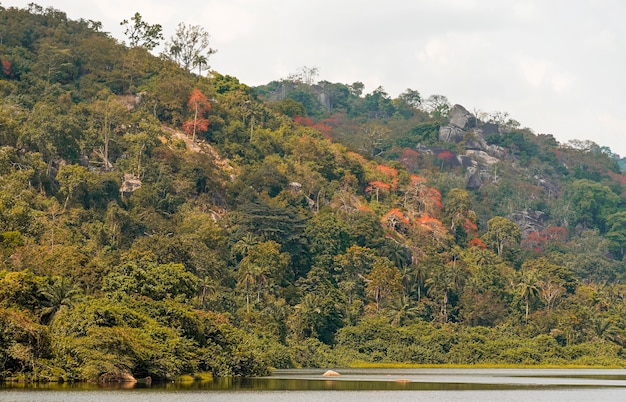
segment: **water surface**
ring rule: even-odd
[[[141,401],[186,402],[203,400],[218,401],[317,401],[321,402],[350,401],[366,402],[371,401],[529,401],[548,401],[553,402],[601,400],[610,401],[626,401],[626,370],[522,369],[334,369],[342,375],[338,377],[323,377],[324,369],[300,369],[296,370],[276,370],[271,377],[251,378],[231,378],[189,383],[168,383],[145,385],[54,384],[10,385],[0,386],[0,401],[15,402],[68,402],[89,401],[132,402]]]

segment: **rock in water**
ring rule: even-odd
[[[337,372],[332,370],[327,370],[323,375],[323,376],[328,377],[334,377],[339,376],[342,375]]]

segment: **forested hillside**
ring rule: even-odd
[[[29,9],[0,8],[0,377],[39,380],[95,380],[127,375],[169,378],[206,371],[218,376],[264,375],[272,368],[346,366],[350,364],[396,362],[432,364],[524,364],[625,366],[626,309],[623,260],[626,249],[626,177],[620,172],[619,157],[590,140],[560,144],[550,135],[536,134],[502,112],[470,112],[439,94],[423,99],[418,89],[410,89],[393,99],[382,88],[363,94],[364,85],[317,81],[317,69],[305,67],[290,76],[253,89],[225,72],[208,71],[211,53],[204,28],[180,24],[173,38],[163,39],[160,25],[144,22],[139,14],[122,23],[127,27],[124,43],[103,32],[99,22],[69,19],[62,11],[31,5]],[[158,57],[151,52],[163,41],[165,50]]]

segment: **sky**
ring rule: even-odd
[[[460,104],[473,113],[505,113],[536,134],[551,134],[562,144],[574,139],[592,141],[626,157],[626,109],[623,98],[626,94],[626,25],[622,20],[626,13],[626,3],[622,0],[335,0],[53,0],[0,0],[2,7],[25,7],[32,2],[63,11],[72,19],[84,18],[102,22],[104,30],[120,41],[125,39],[120,22],[139,12],[146,23],[162,25],[165,38],[171,37],[180,22],[202,26],[211,36],[211,47],[219,51],[208,59],[211,69],[233,76],[252,87],[284,78],[306,67],[319,69],[317,79],[348,84],[363,81],[366,94],[381,86],[393,98],[408,88],[419,91],[423,98],[436,94],[446,96],[452,104]]]

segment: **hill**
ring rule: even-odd
[[[560,144],[550,135],[537,135],[505,114],[475,115],[439,95],[422,101],[419,91],[410,89],[393,100],[381,88],[364,95],[362,84],[315,82],[312,70],[255,88],[219,72],[201,73],[212,50],[204,46],[204,60],[181,58],[181,49],[157,57],[150,53],[151,42],[137,40],[126,46],[101,31],[98,22],[68,19],[62,11],[32,6],[28,9],[0,8],[0,241],[0,377],[36,380],[80,380],[149,375],[155,379],[208,370],[217,376],[266,374],[270,368],[340,366],[356,362],[561,364],[624,365],[624,247],[626,243],[625,186],[617,157],[593,142]],[[153,31],[141,31],[156,40]]]

